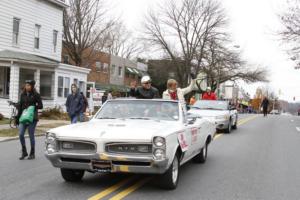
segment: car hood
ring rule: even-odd
[[[88,139],[92,140],[96,139],[128,141],[128,140],[132,141],[137,140],[151,141],[153,136],[165,136],[169,133],[175,132],[178,125],[178,122],[159,121],[149,120],[117,120],[119,119],[109,120],[104,119],[100,120],[94,119],[88,122],[73,124],[52,129],[47,132],[55,133],[58,138]]]
[[[199,115],[203,117],[214,117],[218,116],[227,115],[229,114],[229,111],[227,110],[208,110],[202,109],[204,110],[200,109],[192,109],[188,111],[188,113],[195,114]]]

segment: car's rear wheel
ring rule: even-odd
[[[160,181],[160,187],[166,189],[171,190],[176,188],[178,183],[179,173],[179,165],[180,167],[179,160],[179,156],[176,154],[172,163],[168,170],[162,175],[161,174]]]
[[[200,153],[196,155],[193,159],[194,162],[197,163],[205,163],[207,156],[208,144],[206,143],[204,147],[201,149]]]
[[[228,125],[229,126],[225,129],[225,133],[226,133],[230,134],[231,132],[232,126],[232,122],[230,118]]]
[[[66,169],[62,168],[61,170],[61,174],[65,181],[70,182],[76,182],[81,181],[84,175],[84,172],[86,171],[82,170]]]

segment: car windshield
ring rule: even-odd
[[[228,102],[226,101],[221,101],[205,100],[199,100],[201,101],[197,101],[192,107],[192,109],[203,109],[220,110],[227,110],[228,108]]]
[[[179,120],[179,112],[178,103],[174,102],[145,100],[114,100],[106,103],[101,109],[98,113],[95,118],[98,119],[120,119],[145,120],[158,120],[175,121]]]

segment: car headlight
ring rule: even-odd
[[[224,115],[220,116],[216,116],[215,119],[222,120],[228,120],[229,118],[229,116],[227,115]]]
[[[161,147],[165,146],[165,138],[161,137],[154,137],[153,142],[153,144],[157,147]]]
[[[53,133],[48,132],[47,134],[46,132],[46,142],[45,140],[46,146],[46,151],[49,153],[54,153],[56,150],[56,135]]]
[[[158,160],[163,160],[165,157],[165,150],[161,149],[156,149],[154,152],[154,157]]]

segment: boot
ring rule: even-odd
[[[28,155],[27,151],[26,146],[22,146],[22,154],[20,158],[18,159],[20,160],[24,160],[24,158],[28,156]]]
[[[32,146],[29,157],[28,156],[28,160],[36,159],[35,158],[35,148],[33,147]]]

